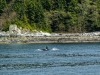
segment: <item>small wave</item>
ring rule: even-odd
[[[17,55],[18,54],[13,55],[15,54],[5,54],[7,55],[0,54],[0,58],[32,58],[37,54],[19,54]]]
[[[59,50],[59,49],[55,47],[51,49],[53,50],[56,51],[54,50]]]
[[[39,51],[43,51],[41,49],[37,49]]]
[[[83,56],[84,57],[88,57],[86,56],[90,57],[91,56],[96,57],[100,57],[100,55],[98,54],[81,54],[75,53],[77,54],[72,53],[74,54],[54,54],[54,56],[67,57],[79,57],[77,56],[82,57]]]
[[[100,61],[98,60],[92,60],[94,61],[90,61],[76,62],[57,62],[43,63],[37,63],[39,62],[31,63],[25,63],[19,64],[21,63],[15,64],[1,64],[0,66],[0,70],[7,69],[19,69],[32,68],[40,68],[53,67],[66,66],[74,67],[75,66],[82,66],[95,65],[100,65]]]

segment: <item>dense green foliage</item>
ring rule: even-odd
[[[18,25],[23,27],[24,28],[28,28],[32,30],[33,29],[41,30],[51,32],[86,32],[99,31],[100,29],[100,1],[98,0],[1,0],[0,5],[0,14],[2,14],[2,10],[7,7],[7,3],[8,4],[11,2],[13,2],[13,10],[17,13],[17,17],[13,19],[11,23],[14,23]]]

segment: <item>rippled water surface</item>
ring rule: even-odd
[[[0,75],[100,75],[100,43],[71,43],[69,44],[0,44]],[[42,51],[41,49],[45,48],[47,46],[49,47],[49,51]]]

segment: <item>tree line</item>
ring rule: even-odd
[[[4,9],[7,8],[7,5],[12,2],[13,2],[13,6],[12,4],[13,9],[16,13],[17,14],[16,18],[15,18],[9,23],[16,24],[20,27],[20,26],[24,28],[28,28],[32,30],[35,29],[44,31],[53,32],[88,32],[99,31],[100,29],[100,1],[98,0],[1,0],[0,3],[0,15],[2,14]],[[4,24],[7,25],[8,25],[8,22]]]

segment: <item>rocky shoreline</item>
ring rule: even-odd
[[[28,32],[30,31],[21,31],[21,29],[18,29],[16,25],[12,25],[9,27],[9,31],[5,32],[0,32],[0,43],[2,44],[6,43],[4,44],[17,43],[70,43],[74,42],[72,43],[87,42],[100,42],[100,32],[96,32],[86,33],[65,33],[67,34],[63,33],[59,33],[61,34],[55,33],[50,33],[52,34],[40,31]]]
[[[70,34],[71,35],[67,34],[66,35],[64,34],[60,35],[62,34],[59,35],[58,33],[58,35],[46,36],[47,35],[43,36],[0,36],[0,43],[69,43],[74,42],[72,43],[76,42],[74,43],[85,42],[100,42],[100,35],[84,35],[80,34],[76,35],[78,34],[72,34],[74,35]]]

